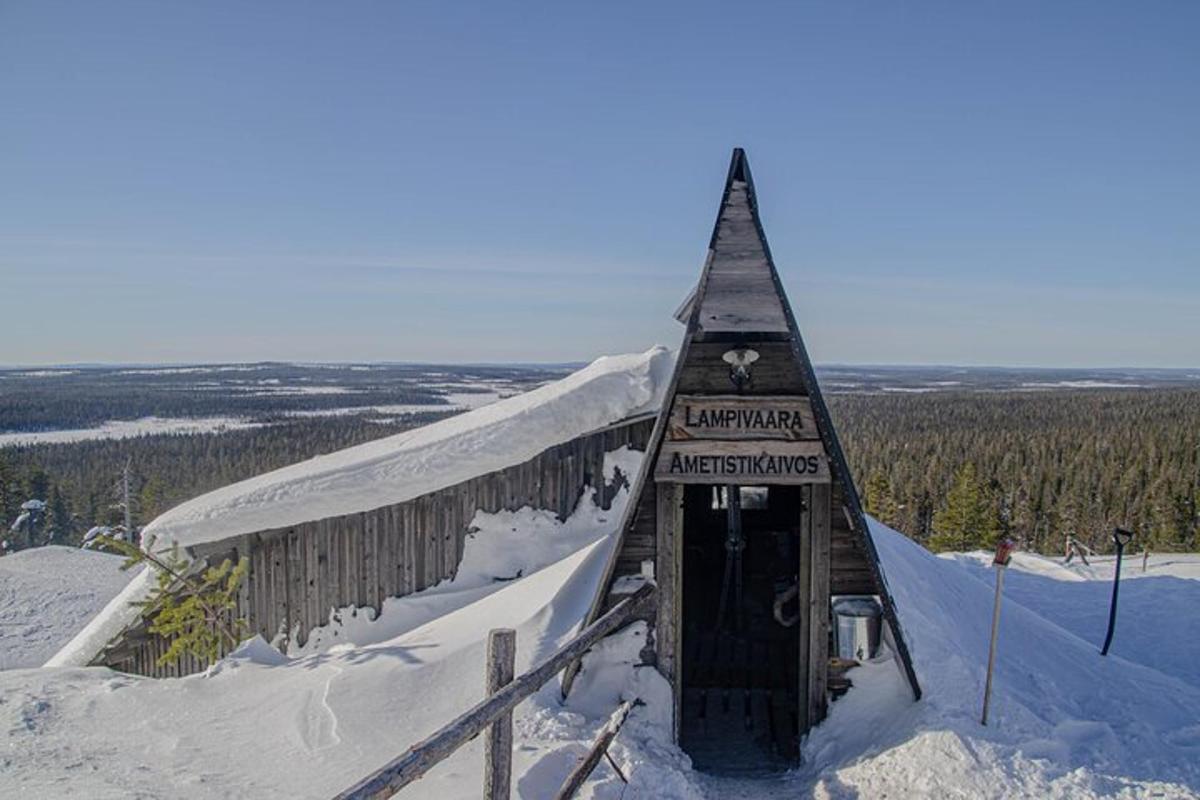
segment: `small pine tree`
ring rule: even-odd
[[[10,520],[15,518],[19,512],[20,500],[20,489],[15,468],[11,466],[4,454],[0,451],[0,520]]]
[[[865,485],[865,501],[866,511],[884,524],[894,527],[897,523],[897,504],[894,498],[891,484],[887,476],[880,469],[871,473]]]
[[[45,470],[37,465],[30,468],[26,477],[26,494],[32,498],[44,498],[48,495],[50,488],[50,482],[49,477]]]
[[[155,475],[145,480],[138,494],[134,506],[139,512],[140,520],[151,520],[166,510],[167,502],[168,487],[163,479]]]
[[[64,496],[56,485],[51,490],[49,498],[46,533],[46,543],[54,543],[65,544],[74,538],[75,530],[75,521]]]
[[[927,545],[934,551],[953,550],[966,551],[982,547],[989,547],[994,544],[1000,532],[1000,522],[998,513],[986,486],[979,481],[974,464],[968,462],[956,471],[953,484],[946,496],[946,505],[933,516],[933,532]]]
[[[223,645],[230,651],[242,641],[247,627],[245,619],[235,617],[238,590],[249,569],[249,560],[243,556],[236,565],[226,558],[220,565],[196,570],[194,564],[181,555],[177,544],[167,553],[154,553],[112,536],[101,536],[97,539],[105,548],[127,556],[121,569],[128,569],[139,564],[146,564],[157,572],[155,586],[149,597],[135,602],[151,620],[149,631],[169,639],[171,645],[157,660],[159,666],[177,662],[184,654],[190,654],[210,664],[216,661]]]

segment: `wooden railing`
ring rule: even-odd
[[[423,775],[466,743],[490,727],[485,756],[484,798],[508,800],[511,774],[512,712],[516,705],[530,696],[596,643],[634,619],[651,605],[655,592],[654,584],[645,583],[537,666],[499,688],[505,676],[512,676],[512,662],[515,655],[515,632],[494,630],[489,638],[488,697],[374,773],[338,795],[335,800],[374,800],[388,798]],[[598,762],[598,754],[587,771]],[[609,736],[603,748],[612,740]]]

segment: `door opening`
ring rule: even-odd
[[[689,485],[684,488],[682,578],[680,743],[700,771],[745,772],[786,769],[798,761],[801,613],[796,588],[800,569],[799,548],[803,487],[778,485],[753,487]]]

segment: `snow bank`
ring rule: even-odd
[[[390,639],[365,646],[343,644],[301,658],[284,658],[258,638],[204,674],[173,680],[144,679],[95,668],[23,670],[0,675],[0,752],[21,754],[0,768],[0,796],[53,797],[74,794],[91,798],[155,797],[208,798],[249,797],[329,797],[387,761],[483,697],[486,636],[491,627],[512,627],[518,631],[517,670],[522,671],[548,655],[579,629],[616,541],[614,533],[629,494],[619,491],[611,512],[600,512],[588,497],[551,540],[527,540],[521,547],[532,564],[557,548],[556,535],[578,542],[589,519],[594,524],[587,542],[562,558],[511,581],[495,582],[495,591]],[[467,798],[479,796],[482,740],[476,739],[424,778],[413,797]],[[538,765],[547,754],[557,764],[560,741],[522,742],[516,754],[517,775],[527,788],[524,797],[547,797],[553,772],[539,773]],[[560,709],[557,686],[551,685],[521,706],[519,717]],[[583,714],[574,713],[580,735],[595,732]],[[396,602],[420,605],[423,599],[415,595]]]
[[[142,534],[164,550],[173,541],[185,546],[398,503],[527,460],[550,447],[634,415],[658,409],[673,367],[673,353],[657,346],[643,353],[604,357],[561,380],[443,421],[279,469],[217,490],[184,503],[156,518]],[[50,666],[84,666],[137,616],[131,602],[143,598],[152,587],[153,576],[147,572],[128,585],[78,636],[46,663]]]
[[[1200,688],[1200,613],[1175,614],[1173,607],[1200,609],[1200,558],[1192,554],[1165,554],[1152,557],[1143,573],[1140,554],[1123,561],[1118,622],[1110,653],[1175,676]],[[1021,552],[1015,556],[1005,580],[1005,596],[1049,620],[1097,648],[1101,645],[1107,628],[1114,560],[1111,556],[1090,557],[1088,566],[1076,559],[1064,566],[1060,560]],[[992,583],[989,554],[956,555],[977,578]],[[1174,629],[1169,637],[1162,636],[1165,624]],[[1163,597],[1172,597],[1172,605],[1162,606]]]
[[[133,574],[119,569],[124,559],[110,554],[59,546],[46,546],[19,551],[0,559],[0,670],[40,665],[73,636],[129,582]]]
[[[825,797],[903,795],[954,797],[1196,797],[1200,791],[1200,683],[1166,669],[1155,669],[1115,656],[1100,658],[1094,637],[1081,638],[1064,626],[1064,604],[1060,602],[1080,585],[1076,580],[1041,579],[1041,615],[1023,605],[1008,590],[1003,609],[992,709],[988,728],[979,724],[993,590],[992,576],[961,561],[938,558],[900,534],[872,521],[871,527],[926,695],[920,704],[897,703],[902,687],[896,671],[871,667],[851,671],[856,688],[832,706],[829,720],[810,736],[804,754],[814,766],[817,794]],[[1124,617],[1125,630],[1143,625],[1156,650],[1195,652],[1195,640],[1175,639],[1176,620],[1194,612],[1194,597],[1185,588],[1194,582],[1173,580],[1156,587],[1160,614],[1140,618]],[[1019,581],[1010,573],[1005,590]]]

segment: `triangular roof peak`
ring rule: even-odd
[[[748,163],[744,149],[740,147],[734,147],[732,155],[728,181],[735,181],[750,182],[749,170]]]
[[[776,274],[758,214],[752,175],[743,149],[735,148],[733,153],[704,268],[699,283],[675,315],[682,321],[690,323],[701,338],[726,338],[752,334],[788,334],[789,328]],[[692,319],[698,305],[699,313]]]

